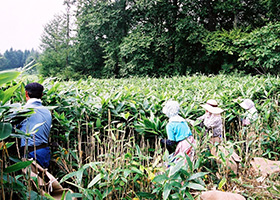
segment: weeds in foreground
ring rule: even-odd
[[[181,177],[188,178],[187,174],[208,173],[201,178],[207,190],[214,189],[235,192],[252,199],[274,199],[278,197],[279,181],[275,176],[267,177],[262,183],[256,180],[261,176],[250,171],[250,159],[256,156],[262,156],[274,160],[279,160],[279,94],[280,82],[278,77],[256,77],[235,75],[231,76],[220,75],[213,77],[195,75],[191,77],[174,77],[170,79],[115,79],[102,80],[92,79],[75,82],[61,82],[55,79],[38,80],[47,88],[42,100],[53,109],[53,124],[51,136],[51,142],[57,142],[59,147],[54,153],[55,166],[50,170],[61,182],[65,187],[70,187],[77,192],[83,193],[87,198],[111,199],[154,198],[161,199],[163,195],[168,198],[175,197],[189,197],[187,191],[194,196],[195,191],[187,189],[185,193],[181,193],[179,183]],[[163,162],[162,156],[165,149],[161,147],[158,141],[160,137],[166,137],[165,126],[167,120],[161,112],[163,102],[169,99],[176,99],[182,104],[181,116],[194,119],[204,113],[199,105],[212,97],[216,99],[224,110],[224,137],[229,153],[235,152],[242,158],[237,175],[228,169],[226,162],[227,156],[218,151],[219,164],[211,153],[209,140],[199,128],[193,127],[193,133],[198,142],[196,160],[193,167],[196,171],[188,172],[189,168],[178,172],[177,178],[159,182],[157,171],[168,172],[158,164]],[[243,130],[240,124],[240,116],[244,111],[233,100],[240,96],[253,99],[260,116],[252,131],[248,128]],[[15,191],[25,193],[17,195],[27,195],[26,191],[32,191],[27,182],[22,181],[22,188],[13,186],[11,182],[5,185],[5,175],[3,169],[11,164],[6,162],[10,157],[6,154],[2,159],[2,188],[7,188],[11,195],[15,194]],[[2,106],[6,107],[14,102],[21,101],[22,97],[21,91],[15,90],[8,100]],[[23,176],[13,175],[6,180],[22,180]],[[3,86],[3,90],[13,87],[14,83],[10,83]],[[173,181],[174,187],[172,185],[169,195],[165,191]],[[152,185],[156,184],[162,189],[155,191]],[[8,122],[1,120],[2,124]]]

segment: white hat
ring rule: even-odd
[[[170,117],[168,118],[175,116],[179,113],[180,107],[179,103],[177,101],[173,101],[169,100],[165,105],[162,110],[163,113],[167,115],[167,117]]]
[[[201,105],[204,109],[211,113],[215,114],[219,114],[223,112],[223,109],[219,108],[217,103],[216,101],[211,99],[212,100],[208,100],[206,103],[206,104]]]
[[[247,110],[252,108],[253,106],[254,108],[254,102],[250,99],[246,99],[241,103],[239,104],[241,107]]]

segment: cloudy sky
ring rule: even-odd
[[[40,38],[43,32],[43,26],[53,19],[55,14],[59,14],[66,9],[63,5],[63,0],[0,0],[0,53],[3,54],[4,52],[12,47],[15,50],[29,50],[34,49],[39,50]]]

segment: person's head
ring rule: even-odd
[[[169,116],[169,118],[174,116],[178,115],[178,114],[180,110],[180,106],[178,102],[177,101],[169,100],[165,105],[162,110],[163,113],[167,115],[168,118]]]
[[[41,98],[43,94],[44,87],[40,84],[35,82],[31,83],[30,83],[25,86],[25,90],[26,98],[27,100],[31,98],[34,98],[41,99]]]
[[[239,105],[246,110],[248,110],[254,107],[255,106],[253,101],[250,99],[246,99],[241,103]]]
[[[207,101],[206,104],[201,105],[206,111],[207,112],[214,114],[219,114],[223,112],[223,110],[222,109],[218,107],[218,104],[216,100],[211,99]]]

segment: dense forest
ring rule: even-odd
[[[41,67],[40,72],[46,76],[79,77],[85,75],[99,78],[106,77],[150,76],[154,77],[176,75],[184,75],[197,72],[210,73],[241,71],[248,73],[277,73],[280,60],[280,25],[279,21],[280,11],[280,2],[273,0],[214,0],[203,0],[199,1],[185,0],[119,0],[113,1],[105,0],[79,0],[75,1],[65,0],[65,14],[57,16],[44,27],[44,32],[41,39],[43,53],[40,59]]]
[[[6,50],[4,54],[2,56],[0,53],[0,71],[14,69],[22,67],[33,61],[34,61],[38,60],[39,54],[39,52],[32,49],[31,51],[29,50],[23,50],[25,51],[19,50],[14,50],[12,47],[10,50]]]

